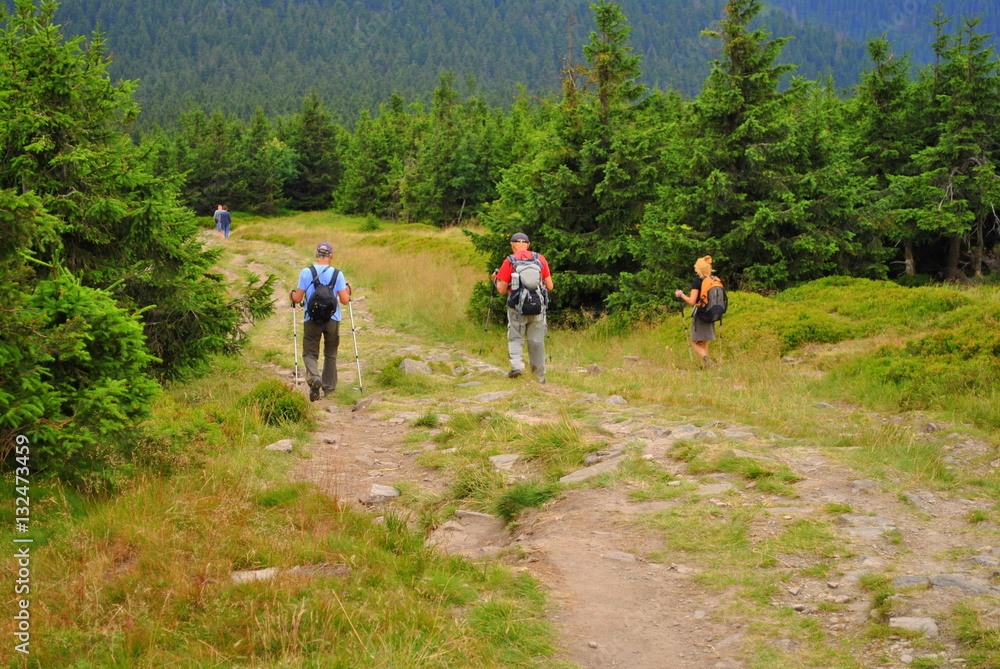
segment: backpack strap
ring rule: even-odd
[[[711,275],[703,278],[698,301],[695,306],[706,306],[708,303],[708,292],[709,291],[705,290],[706,283],[710,281],[712,277]]]
[[[310,265],[309,268],[313,275],[313,287],[319,282],[319,275],[316,270],[314,265]],[[329,268],[328,266],[324,268],[323,273],[325,276],[325,271]],[[336,271],[335,269],[334,282],[336,278]]]

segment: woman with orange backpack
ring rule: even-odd
[[[709,357],[708,342],[716,340],[715,322],[698,317],[698,309],[708,307],[709,290],[715,286],[721,287],[721,282],[712,273],[712,256],[705,256],[697,260],[694,266],[697,276],[692,282],[690,295],[685,295],[682,290],[675,290],[675,296],[694,308],[692,312],[690,334],[691,346],[700,357],[704,366],[714,366],[714,361]]]

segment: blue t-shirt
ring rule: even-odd
[[[309,300],[315,291],[313,284],[313,275],[310,267],[305,267],[300,274],[298,285],[298,289],[306,292],[302,304],[308,305]],[[341,321],[341,311],[338,293],[348,287],[343,272],[337,272],[337,281],[334,288],[336,307],[331,319],[337,321]],[[333,277],[335,268],[328,265],[314,264],[316,271],[319,276],[319,283],[329,285]],[[304,321],[310,321],[307,308],[304,312]]]

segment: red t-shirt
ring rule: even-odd
[[[508,256],[501,266],[497,275],[497,280],[509,284],[512,277],[513,267],[510,261],[510,256]],[[538,254],[538,259],[542,266],[542,279],[550,277],[551,273],[546,260],[541,254]],[[533,252],[529,250],[524,250],[512,255],[517,259],[531,259]]]

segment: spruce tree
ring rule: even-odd
[[[862,173],[870,177],[871,194],[867,214],[877,220],[876,224],[890,240],[903,244],[905,272],[909,277],[916,274],[916,259],[914,253],[914,243],[920,239],[920,231],[911,219],[893,210],[889,189],[892,177],[906,174],[911,162],[911,156],[923,147],[918,108],[913,85],[909,77],[909,59],[894,52],[890,43],[884,36],[868,41],[868,52],[873,63],[872,69],[862,74],[851,103],[850,117],[855,121],[851,140],[853,153],[860,159]]]
[[[472,237],[477,247],[489,254],[490,267],[495,267],[507,252],[507,236],[518,230],[530,235],[533,248],[543,252],[558,277],[553,306],[557,309],[583,309],[593,314],[606,310],[608,297],[618,288],[619,274],[638,269],[629,241],[637,234],[644,208],[654,197],[659,174],[658,153],[663,142],[664,125],[657,110],[665,104],[660,95],[642,98],[646,91],[639,82],[640,58],[627,43],[630,30],[619,4],[606,0],[592,4],[597,27],[585,48],[586,63],[583,67],[569,66],[564,72],[562,100],[549,113],[549,125],[534,133],[534,151],[505,172],[498,189],[500,196],[489,208],[483,219],[491,234]]]
[[[298,157],[295,176],[286,183],[285,190],[291,208],[303,210],[318,210],[328,208],[331,204],[334,191],[341,178],[343,170],[341,156],[347,137],[346,131],[340,126],[335,124],[314,88],[303,101],[300,111],[295,117],[288,136],[284,139]]]
[[[1000,123],[1000,78],[994,49],[977,30],[979,19],[965,19],[958,35],[949,35],[940,30],[948,20],[940,17],[934,22],[940,33],[933,47],[940,60],[923,74],[922,91],[926,119],[932,131],[926,146],[913,157],[912,174],[891,179],[897,205],[894,214],[914,222],[917,232],[935,241],[946,279],[963,280],[967,277],[961,267],[963,239],[971,236],[970,261],[974,273],[981,276],[987,225],[999,221],[993,206],[1000,198],[1000,176],[996,167],[1000,154],[1000,141],[996,129]]]
[[[382,104],[376,117],[372,118],[367,110],[362,111],[343,155],[344,174],[335,192],[334,207],[342,213],[355,214],[370,214],[397,219],[401,210],[399,184],[403,175],[404,160],[413,150],[415,118],[406,111],[404,101],[399,95],[393,95],[389,102]]]
[[[625,278],[624,303],[638,306],[670,302],[672,290],[687,284],[695,258],[711,254],[730,286],[769,291],[839,271],[879,275],[882,252],[871,224],[857,211],[862,192],[855,166],[840,136],[843,128],[841,105],[828,87],[824,88],[795,77],[782,91],[781,81],[795,66],[775,64],[787,39],[771,39],[762,28],[751,32],[747,26],[763,7],[758,0],[730,0],[717,30],[705,33],[722,41],[722,57],[716,61],[704,88],[671,134],[674,143],[665,158],[668,164],[657,202],[647,209],[636,251],[645,269]]]
[[[0,15],[0,217],[4,253],[0,261],[0,443],[0,453],[15,433],[30,433],[51,471],[98,470],[133,447],[128,431],[146,413],[157,390],[156,379],[176,377],[202,367],[211,354],[238,350],[245,336],[242,325],[271,311],[271,282],[257,285],[255,277],[233,298],[219,276],[211,271],[219,253],[203,249],[193,215],[178,203],[177,179],[156,177],[148,169],[146,155],[134,146],[125,131],[137,112],[131,82],[111,83],[101,39],[64,41],[53,19],[55,3],[18,0],[14,15]]]

